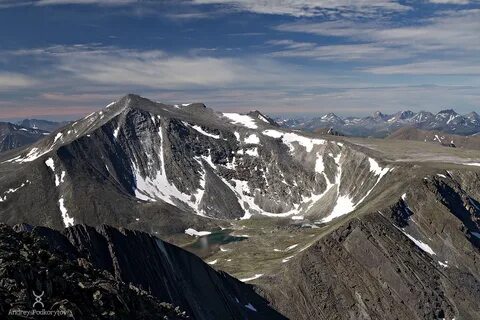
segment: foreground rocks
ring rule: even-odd
[[[57,231],[42,227],[31,228],[27,225],[16,226],[16,231],[7,225],[0,225],[0,318],[6,318],[11,310],[32,310],[37,296],[43,292],[42,300],[45,310],[65,311],[64,317],[72,316],[76,319],[280,319],[284,318],[268,306],[266,302],[254,292],[251,286],[242,283],[226,274],[216,272],[194,255],[147,234],[103,226],[96,229],[80,225],[65,230],[64,235]]]
[[[9,313],[20,310],[29,311],[42,309],[40,303],[33,307],[36,300],[34,294],[38,296],[43,292],[41,300],[44,305],[45,310],[66,312],[60,318],[95,319],[188,319],[187,314],[171,304],[164,302],[133,285],[120,281],[107,271],[93,268],[92,264],[83,258],[69,260],[66,255],[59,252],[52,252],[47,241],[32,233],[26,232],[15,232],[12,228],[5,225],[0,225],[0,318],[5,319]]]

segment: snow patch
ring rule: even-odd
[[[480,163],[463,163],[464,165],[473,166],[480,166]]]
[[[283,142],[289,147],[291,152],[295,151],[294,143],[297,143],[305,148],[307,152],[311,152],[315,145],[322,145],[326,143],[326,141],[322,139],[308,138],[295,133],[287,132],[281,132],[277,130],[270,129],[263,131],[263,135],[269,136],[277,139],[281,137]]]
[[[375,175],[379,175],[382,174],[383,171],[386,170],[388,171],[388,168],[386,168],[382,169],[379,165],[374,159],[370,158],[368,158],[370,166],[370,171],[374,173]]]
[[[438,260],[439,265],[443,267],[443,268],[447,268],[448,266],[448,261],[443,262],[439,261]]]
[[[241,125],[251,129],[257,129],[258,127],[253,118],[247,115],[243,115],[236,113],[223,113],[223,117],[224,116],[231,120],[232,123],[235,124]]]
[[[317,153],[317,156],[315,166],[315,171],[316,173],[320,173],[324,172],[325,167],[324,165],[323,158],[323,154],[319,153]]]
[[[189,228],[185,230],[185,234],[192,236],[200,237],[203,236],[209,235],[212,233],[208,231],[196,231],[196,230],[192,228]]]
[[[118,126],[114,131],[113,136],[115,137],[113,138],[118,138],[118,137],[120,130],[120,126]]]
[[[0,202],[3,202],[7,200],[7,195],[10,194],[17,192],[19,190],[31,182],[28,180],[25,181],[27,182],[22,183],[19,187],[15,188],[11,188],[8,190],[4,192],[4,196],[2,197],[0,197]]]
[[[52,158],[48,158],[45,162],[46,166],[50,168],[54,175],[55,179],[55,184],[57,187],[59,186],[61,181],[61,177],[56,174],[55,169],[54,160]],[[64,176],[63,177],[64,179]]]
[[[61,211],[62,216],[65,227],[73,226],[74,224],[74,219],[68,215],[68,212],[66,207],[65,206],[65,202],[63,197],[61,197],[58,202],[60,211]]]
[[[258,117],[258,119],[264,122],[269,124],[270,123],[263,115],[259,114]]]
[[[245,309],[246,308],[252,311],[257,312],[257,310],[251,303],[247,303],[249,304],[245,305]]]
[[[431,247],[427,244],[415,238],[404,231],[402,229],[402,231],[409,239],[415,243],[415,245],[425,252],[431,255],[436,255],[436,254]]]
[[[337,197],[337,201],[334,208],[331,213],[319,222],[327,223],[341,216],[348,214],[353,211],[366,199],[383,177],[385,175],[392,169],[388,168],[381,168],[375,160],[369,158],[370,166],[370,170],[377,176],[377,180],[373,186],[365,195],[365,196],[356,203],[354,203],[352,198],[348,195],[340,195]],[[340,184],[341,170],[338,171],[336,178],[337,192],[340,193]],[[338,166],[339,164],[341,154],[340,154],[334,159]]]
[[[220,139],[220,135],[216,135],[205,131],[206,130],[203,130],[201,126],[195,125],[191,125],[186,122],[183,122],[185,125],[190,127],[203,135],[216,139]]]
[[[260,142],[260,140],[256,134],[253,134],[251,135],[246,138],[245,138],[244,142],[247,144],[259,144]]]
[[[55,143],[60,139],[62,139],[63,135],[61,132],[59,133],[57,133],[54,139],[54,143]]]
[[[52,158],[48,158],[45,162],[45,163],[47,166],[48,167],[54,172],[55,172],[55,168],[54,161]]]
[[[245,151],[246,154],[251,156],[253,157],[257,157],[259,156],[258,149],[257,147],[253,148],[250,148]]]
[[[259,278],[263,276],[265,274],[256,274],[253,276],[248,278],[238,279],[243,282],[248,282]]]
[[[196,213],[202,215],[199,209],[200,202],[204,192],[205,186],[205,174],[204,169],[200,178],[200,187],[196,192],[191,195],[183,193],[172,183],[168,179],[165,168],[165,162],[163,145],[164,139],[161,126],[158,133],[160,137],[160,142],[159,153],[161,164],[161,168],[152,174],[144,176],[134,162],[131,164],[136,186],[135,191],[135,196],[139,199],[146,201],[150,201],[154,202],[160,199],[170,204],[175,205],[174,199],[179,200],[194,209]],[[195,201],[192,200],[192,195],[195,197]],[[197,161],[201,162],[198,158]]]
[[[299,244],[296,244],[292,245],[288,247],[287,247],[285,251],[288,251],[293,249],[297,247],[298,245]]]

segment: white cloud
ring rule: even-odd
[[[408,10],[410,8],[393,0],[358,0],[354,1],[348,0],[325,0],[321,1],[315,0],[192,0],[193,3],[200,4],[210,4],[229,5],[239,10],[252,12],[260,14],[287,15],[298,17],[309,17],[324,14],[325,10],[344,10],[358,12],[371,13],[378,10],[395,12]]]
[[[410,56],[407,52],[403,52],[395,49],[366,43],[367,44],[351,44],[329,45],[318,45],[314,43],[300,42],[289,40],[281,40],[279,41],[269,41],[268,44],[282,47],[282,49],[272,52],[270,55],[274,57],[287,57],[308,58],[316,60],[329,60],[333,62],[345,61],[368,60],[376,59],[376,61],[398,59],[406,58]]]
[[[426,61],[403,64],[384,66],[379,67],[365,68],[364,70],[371,73],[381,75],[397,75],[401,74],[416,75],[480,75],[480,60],[476,62],[468,61],[465,62],[461,61],[452,61],[448,60],[444,61],[440,60],[429,60],[431,61]]]
[[[136,0],[39,0],[35,2],[38,5],[49,5],[70,4],[89,4],[110,5],[122,5],[136,2]]]
[[[410,26],[406,27],[394,27],[380,23],[361,23],[350,21],[332,21],[316,23],[308,23],[302,22],[285,24],[277,26],[276,29],[280,31],[307,33],[325,36],[343,37],[356,41],[360,41],[366,43],[374,43],[381,46],[402,47],[418,52],[422,52],[440,50],[451,50],[457,52],[467,50],[480,50],[480,10],[472,9],[473,10],[453,11],[444,12],[432,18],[421,20]]]
[[[280,31],[312,34],[320,36],[318,42],[320,43],[323,36],[336,37],[341,38],[341,45],[320,46],[314,43],[309,43],[309,47],[296,45],[293,41],[290,43],[284,40],[276,43],[283,46],[283,50],[274,51],[275,56],[297,57],[315,59],[330,59],[334,61],[364,60],[372,65],[378,66],[381,61],[409,58],[409,63],[402,62],[399,66],[383,66],[367,69],[377,74],[464,74],[469,75],[478,73],[477,65],[480,52],[480,10],[476,9],[455,11],[443,11],[430,18],[421,20],[412,25],[399,27],[377,22],[331,21],[317,23],[309,22],[299,22],[280,25],[275,28]]]
[[[429,0],[429,2],[437,4],[448,4],[465,5],[470,3],[473,1],[467,0]],[[472,0],[474,1],[476,0]]]
[[[73,46],[58,46],[15,51],[8,53],[17,57],[21,56],[32,61],[40,61],[49,65],[45,72],[55,73],[47,83],[61,78],[63,83],[69,81],[91,85],[102,85],[106,87],[127,88],[174,89],[187,89],[242,87],[255,87],[291,85],[307,79],[313,83],[327,80],[325,76],[309,73],[309,69],[304,69],[268,58],[259,56],[253,57],[217,57],[193,54],[187,55],[171,55],[159,50],[150,50],[146,51],[94,45],[77,45]]]
[[[0,91],[6,91],[11,90],[31,87],[37,84],[36,80],[28,76],[18,73],[0,72]]]
[[[0,8],[6,8],[20,6],[43,6],[58,5],[75,4],[84,5],[88,4],[99,5],[107,5],[111,6],[116,5],[122,5],[131,4],[137,2],[137,0],[0,0]]]

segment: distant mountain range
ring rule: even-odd
[[[0,122],[0,152],[4,152],[31,144],[39,140],[50,133],[68,124],[70,122],[57,122],[45,120],[33,119],[25,119],[16,123],[4,122]]]
[[[465,115],[461,115],[451,109],[446,109],[434,114],[430,112],[422,111],[417,113],[410,111],[401,111],[394,114],[384,114],[378,111],[370,116],[364,117],[348,117],[342,118],[333,113],[329,113],[320,117],[297,119],[285,119],[277,118],[276,120],[282,127],[312,131],[325,128],[332,128],[341,133],[352,136],[368,137],[369,136],[381,138],[387,136],[397,130],[404,127],[414,127],[420,129],[429,131],[433,130],[460,135],[472,135],[480,133],[480,117],[476,112],[472,112]]]
[[[6,151],[27,145],[35,142],[39,140],[50,133],[37,129],[32,129],[6,122],[0,122],[0,152]]]
[[[23,127],[28,128],[41,130],[49,132],[52,132],[68,124],[70,122],[66,121],[63,121],[59,122],[46,120],[36,119],[25,119],[23,120],[16,123],[16,124]]]

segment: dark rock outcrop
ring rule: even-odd
[[[12,228],[5,225],[0,225],[0,319],[30,318],[23,316],[17,316],[24,312],[40,311],[58,312],[54,319],[192,319],[186,313],[173,305],[162,301],[133,285],[117,279],[107,271],[93,268],[91,263],[79,256],[73,259],[59,251],[52,249],[51,244],[65,241],[58,232],[51,230],[46,238],[40,236],[35,232],[15,232]],[[48,238],[56,233],[55,238]],[[43,229],[40,233],[47,235]],[[34,296],[41,296],[40,300]],[[54,245],[57,249],[61,247]]]
[[[97,228],[80,225],[65,229],[63,234],[58,231],[42,227],[29,228],[23,227],[16,228],[19,232],[14,232],[12,228],[2,225],[0,232],[0,273],[4,275],[0,285],[0,292],[5,298],[0,310],[5,314],[12,308],[27,308],[33,304],[31,290],[45,291],[50,306],[72,310],[77,320],[89,315],[97,317],[151,319],[166,315],[166,319],[182,319],[187,315],[193,319],[285,319],[271,308],[265,300],[256,294],[252,286],[243,283],[225,273],[216,271],[192,254],[146,233],[124,229],[117,229],[104,225]]]

